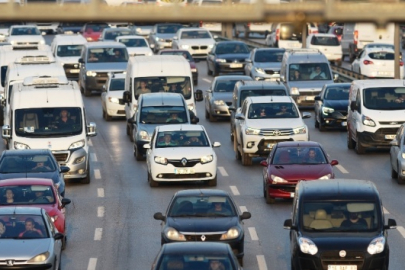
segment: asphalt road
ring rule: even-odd
[[[62,265],[63,270],[92,270],[129,269],[142,270],[149,269],[160,247],[160,222],[153,219],[153,214],[158,211],[164,212],[171,197],[177,190],[207,187],[199,183],[170,184],[151,189],[147,182],[145,162],[137,162],[133,156],[132,145],[125,131],[125,121],[120,118],[107,123],[102,117],[101,100],[99,94],[84,98],[88,120],[97,123],[98,135],[91,139],[91,152],[92,180],[89,185],[71,182],[66,184],[66,197],[72,199],[72,204],[67,206],[67,219],[68,245],[63,254]],[[259,165],[260,159],[256,159],[252,167],[244,167],[235,158],[229,134],[229,124],[227,120],[211,123],[204,119],[204,101],[196,104],[200,123],[206,127],[211,140],[221,142],[222,147],[215,149],[219,160],[218,183],[217,188],[230,192],[241,209],[252,213],[252,219],[245,221],[245,270],[290,269],[289,234],[283,227],[284,220],[291,217],[291,200],[282,200],[273,205],[267,205],[263,197],[262,186],[262,169]],[[310,139],[321,143],[332,159],[337,159],[341,165],[335,167],[336,178],[367,179],[376,183],[381,195],[386,212],[385,218],[395,218],[398,224],[398,229],[389,231],[390,255],[390,270],[400,270],[405,264],[405,258],[402,254],[405,247],[405,215],[403,211],[405,204],[403,197],[405,186],[400,186],[390,178],[389,156],[387,151],[376,151],[360,156],[346,147],[346,132],[336,131],[320,132],[314,128],[314,117],[305,120],[310,132]],[[207,90],[212,79],[206,72],[206,61],[197,63],[199,74],[199,83],[197,89]],[[47,36],[48,41],[53,37]]]

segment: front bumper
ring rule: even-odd
[[[360,142],[356,142],[359,143],[364,147],[367,148],[377,147],[375,148],[384,148],[388,149],[391,147],[390,143],[392,140],[392,135],[396,135],[398,128],[379,128],[375,133],[363,131],[365,132],[357,132],[358,137]],[[386,136],[390,136],[388,140]]]
[[[155,44],[155,46],[157,50],[161,50],[167,48],[172,48],[172,40],[167,40],[165,41],[157,41]]]
[[[296,95],[292,96],[295,101],[299,107],[313,107],[314,105],[315,96],[319,95],[319,94],[321,90],[317,90],[319,91],[307,92],[300,92],[300,95],[298,96]]]
[[[212,102],[210,108],[211,109],[210,114],[216,117],[230,117],[231,115],[230,111],[229,110],[228,104],[225,105],[217,105]],[[230,105],[231,105],[231,101],[229,104]]]
[[[239,63],[239,62],[237,63],[215,63],[215,67],[217,72],[220,73],[243,73],[246,71],[244,70],[245,64],[243,63]]]
[[[320,113],[320,123],[325,126],[329,127],[340,128],[346,128],[347,124],[347,111],[335,111],[332,113],[330,113],[326,115],[321,112]]]
[[[111,102],[107,100],[106,103],[106,109],[109,116],[125,117],[125,105],[123,105],[116,103]]]
[[[96,91],[101,92],[103,88],[102,88],[105,84],[108,78],[107,72],[98,73],[97,71],[97,75],[94,77],[85,75],[85,86],[88,91]]]
[[[258,81],[263,80],[273,80],[275,81],[280,79],[280,76],[279,71],[267,70],[263,70],[266,72],[264,73],[258,72],[253,68],[251,72],[253,78]]]
[[[80,69],[79,68],[79,64],[77,63],[65,63],[63,66],[63,67],[65,71],[66,77],[71,80],[78,80],[79,78]]]
[[[78,149],[61,151],[52,151],[53,154],[58,162],[60,166],[68,166],[71,170],[63,175],[65,179],[84,178],[87,176],[89,153],[83,147]]]
[[[214,161],[204,164],[199,163],[201,162],[193,162],[194,166],[185,167],[181,166],[174,166],[175,162],[169,163],[166,165],[159,164],[153,161],[152,160],[151,167],[151,176],[154,181],[163,182],[189,181],[206,181],[214,179],[216,177],[217,169],[217,165],[215,159]],[[178,171],[183,170],[188,169],[192,171],[184,175]],[[190,159],[189,162],[192,162]],[[180,163],[180,161],[176,162]]]
[[[274,198],[281,198],[285,199],[294,198],[295,194],[295,188],[298,181],[288,181],[291,183],[275,184],[267,184],[268,188],[268,195]]]
[[[207,44],[207,46],[203,45],[200,46],[196,45],[191,45],[187,50],[189,51],[193,58],[203,59],[207,59],[206,58],[208,54],[211,49]],[[184,49],[186,48],[180,47],[180,49]]]
[[[5,264],[0,264],[0,270],[12,270],[44,270],[53,268],[51,263],[42,264],[38,265],[40,264],[15,264],[12,266],[8,266],[4,263]]]

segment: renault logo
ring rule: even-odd
[[[181,160],[182,165],[185,166],[186,166],[188,161],[186,160],[188,159],[184,158]]]
[[[8,260],[6,261],[7,265],[8,266],[14,266],[14,260]]]
[[[206,236],[204,235],[202,235],[201,238],[202,241],[205,241],[206,240]]]
[[[341,250],[340,252],[339,250],[339,256],[343,258],[346,257],[346,251],[345,250]]]

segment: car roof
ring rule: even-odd
[[[238,85],[239,88],[245,90],[254,90],[258,89],[259,86],[260,88],[261,89],[266,89],[279,88],[286,89],[286,87],[278,81],[256,81],[252,79],[253,80],[248,81],[242,80]]]
[[[175,93],[147,93],[141,95],[142,99],[142,105],[140,106],[183,106],[184,104],[183,99],[181,94]]]
[[[307,63],[322,62],[329,63],[325,55],[317,49],[296,49],[286,50],[286,52],[284,52],[288,55],[288,59],[287,62],[290,63],[298,63],[296,64]]]
[[[183,31],[181,32],[190,31],[205,31],[209,32],[206,28],[198,27],[189,27],[185,28],[181,28],[177,31]]]
[[[11,206],[5,206],[0,208],[0,215],[10,215],[14,214],[21,215],[42,215],[42,208],[36,207]]]
[[[240,41],[234,41],[228,40],[230,41],[220,41],[216,43],[217,45],[224,44],[242,44],[247,46],[248,45],[244,42]]]
[[[124,79],[126,78],[126,74],[122,73],[115,73],[110,75],[109,75],[113,81],[114,78],[115,79]]]
[[[190,189],[186,190],[183,190],[176,192],[174,196],[225,196],[229,197],[230,196],[229,193],[223,190],[215,189]]]
[[[315,200],[319,201],[330,200],[375,200],[378,196],[378,191],[375,185],[371,181],[365,180],[343,179],[333,179],[328,181],[323,180],[301,181],[298,186],[297,189],[300,194],[301,200]]]
[[[178,255],[181,254],[183,255],[194,254],[197,252],[204,254],[229,254],[229,244],[225,243],[209,242],[182,242],[180,243],[172,243],[164,244],[162,248],[164,254],[174,254]]]
[[[404,87],[404,80],[398,79],[375,79],[371,80],[356,80],[352,82],[353,83],[351,84],[358,85],[361,87],[373,88],[382,87]]]
[[[102,31],[109,32],[118,32],[127,31],[131,31],[131,29],[127,28],[106,28]]]
[[[279,51],[284,51],[287,49],[281,48],[256,48],[253,50],[258,51],[274,51],[281,52]]]
[[[363,49],[365,50],[363,51],[370,52],[387,52],[394,53],[394,49],[389,47],[368,47]]]
[[[81,35],[77,34],[58,34],[60,35],[56,35],[53,41],[53,42],[57,42],[58,45],[68,45],[72,44],[74,45],[78,45],[82,44],[87,43],[86,39]]]
[[[53,181],[52,179],[38,178],[14,178],[10,179],[5,179],[0,181],[0,187],[8,186],[12,186],[29,185],[38,185],[53,186]]]
[[[250,76],[244,75],[221,75],[223,76],[218,76],[213,80],[218,81],[224,81],[237,80],[241,80],[246,81],[253,80]]]
[[[51,155],[51,154],[50,150],[46,149],[24,149],[18,150],[12,149],[14,150],[5,150],[3,151],[3,155],[8,156],[13,156],[32,155],[37,155],[42,154]]]
[[[158,129],[159,132],[176,131],[204,131],[204,129],[202,125],[190,124],[169,124],[171,125],[167,125],[159,126]]]
[[[317,36],[322,37],[328,37],[337,38],[336,35],[332,34],[320,33],[315,33],[317,34],[312,34],[309,36],[314,36],[319,37]]]
[[[318,142],[310,141],[283,141],[285,142],[281,142],[277,143],[277,148],[282,147],[296,147],[300,146],[305,147],[321,147],[321,146]]]
[[[137,35],[124,35],[116,37],[118,39],[126,39],[124,38],[129,39],[141,39],[146,40],[145,37]]]
[[[9,28],[37,28],[37,26],[33,25],[13,25]]]
[[[251,96],[246,98],[247,99],[249,99],[251,104],[258,103],[263,103],[280,102],[293,103],[293,99],[289,96]]]
[[[112,41],[107,41],[105,42],[90,42],[85,44],[86,47],[87,45],[87,48],[100,48],[117,47],[125,48],[127,47],[123,44],[118,42]]]
[[[351,83],[328,83],[330,84],[325,84],[325,88],[333,87],[338,86],[336,87],[343,86],[349,86],[350,88]]]

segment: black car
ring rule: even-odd
[[[60,166],[50,150],[46,149],[27,149],[23,150],[4,150],[0,157],[0,180],[16,178],[41,178],[52,179],[54,184],[57,188],[62,197],[64,197],[65,189],[65,185],[63,173],[69,172],[70,168],[66,166]]]
[[[79,33],[83,27],[85,23],[75,22],[64,22],[60,23],[56,30],[57,34],[62,34],[75,33]]]
[[[337,83],[333,84],[326,84],[322,89],[319,95],[315,97],[315,127],[319,128],[320,131],[325,131],[326,127],[331,127],[345,129],[346,131],[347,121],[347,114],[349,101],[349,97],[350,83]]]
[[[207,69],[208,75],[218,76],[221,73],[233,73],[235,72],[244,73],[245,62],[246,58],[249,58],[250,51],[248,47],[244,42],[234,41],[225,41],[216,43],[212,49],[209,53],[207,57]]]
[[[388,270],[389,264],[389,246],[387,240],[388,235],[387,230],[396,228],[396,221],[388,218],[388,225],[384,224],[384,214],[381,200],[377,189],[371,181],[346,179],[336,179],[329,181],[319,180],[299,182],[296,188],[294,197],[292,218],[284,221],[284,228],[290,230],[291,269],[332,270],[344,269],[349,270]]]
[[[239,270],[243,269],[238,264],[238,262],[229,245],[222,243],[196,242],[185,242],[181,243],[172,243],[163,245],[160,250],[152,265],[152,270],[168,270],[172,269],[193,270],[220,269],[233,270]]]
[[[204,190],[198,189],[186,190],[176,192],[170,202],[165,216],[159,212],[154,215],[155,220],[163,220],[163,230],[161,234],[161,243],[180,242],[186,241],[199,242],[217,242],[228,243],[242,266],[244,253],[244,230],[242,220],[251,218],[250,212],[245,212],[240,215],[238,209],[230,195],[226,191],[207,189]]]

